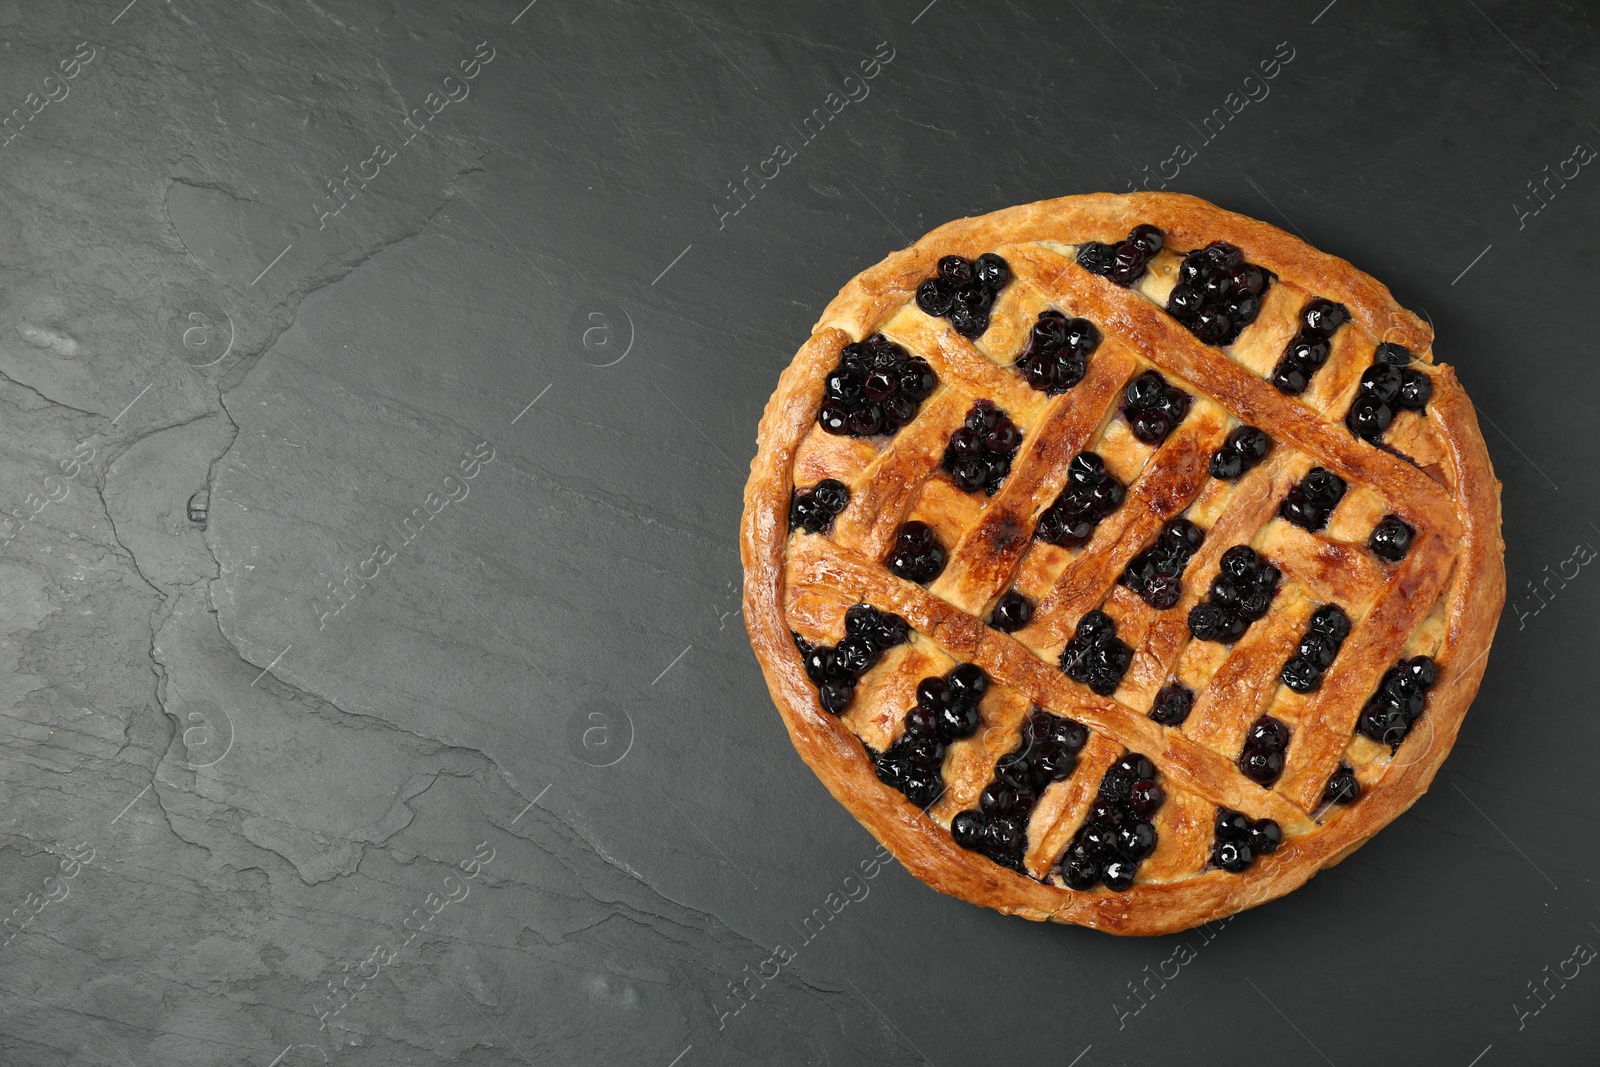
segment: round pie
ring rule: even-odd
[[[1144,936],[1181,930],[1281,896],[1342,859],[1419,798],[1450,749],[1480,681],[1505,592],[1498,488],[1471,403],[1450,368],[1432,361],[1432,330],[1371,277],[1271,226],[1181,194],[1061,197],[949,223],[856,276],[836,296],[781,378],[761,421],[742,522],[745,621],[794,746],[830,790],[908,869],[937,890],[1010,914]]]

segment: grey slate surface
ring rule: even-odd
[[[1600,982],[1583,963],[1599,940],[1593,682],[1596,529],[1594,305],[1598,179],[1574,147],[1600,145],[1596,9],[1576,3],[937,3],[428,2],[0,2],[0,363],[0,665],[0,911],[28,921],[0,947],[0,1065],[328,1064],[1131,1063],[1595,1063]],[[1478,703],[1432,792],[1372,843],[1298,893],[1206,932],[1139,942],[1007,919],[934,894],[890,862],[791,752],[738,617],[740,494],[762,404],[821,307],[850,275],[943,220],[1034,199],[1162,180],[1170,185],[1282,225],[1373,273],[1425,315],[1479,406],[1504,491],[1511,596]],[[728,191],[783,144],[793,156],[736,214]],[[835,90],[851,98],[809,139],[804,122]],[[873,51],[888,60],[868,83],[845,81]]]

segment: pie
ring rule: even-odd
[[[1499,490],[1471,403],[1449,367],[1432,361],[1432,330],[1371,277],[1271,226],[1181,194],[1075,195],[951,222],[854,277],[833,300],[780,379],[762,417],[742,518],[744,617],[774,700],[798,751],[830,790],[908,869],[937,890],[1010,914],[1141,936],[1178,931],[1280,897],[1346,856],[1420,797],[1450,749],[1478,687],[1505,594]]]

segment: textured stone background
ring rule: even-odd
[[[1599,136],[1596,10],[1580,3],[1007,4],[804,1],[782,5],[305,0],[0,2],[0,189],[0,689],[0,913],[32,918],[0,948],[0,1065],[899,1063],[1594,1063],[1600,976],[1549,982],[1580,943],[1600,945],[1591,655],[1600,578],[1548,579],[1581,546],[1595,546],[1593,294],[1599,179],[1586,168],[1540,204],[1528,187]],[[942,220],[1070,191],[1119,190],[1156,172],[1180,141],[1198,151],[1171,186],[1273,221],[1373,272],[1438,326],[1438,348],[1477,399],[1504,489],[1511,596],[1481,697],[1435,789],[1381,837],[1301,892],[1208,932],[1141,942],[1011,920],[933,894],[890,862],[843,907],[837,894],[876,846],[792,754],[742,633],[735,529],[762,402],[822,305],[848,276]],[[894,56],[876,80],[736,215],[724,197],[883,41]],[[1283,41],[1294,59],[1209,143],[1197,127]],[[838,913],[745,1008],[732,991],[830,904]],[[1182,946],[1195,958],[1141,1001],[1129,990]],[[329,183],[381,167],[339,213]]]

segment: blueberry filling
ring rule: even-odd
[[[1402,659],[1384,675],[1377,690],[1364,706],[1358,721],[1357,731],[1374,742],[1386,743],[1395,749],[1405,739],[1415,721],[1423,713],[1427,693],[1437,681],[1437,668],[1431,657],[1419,656],[1409,659]]]
[[[1286,395],[1297,396],[1305,391],[1314,375],[1325,363],[1331,351],[1330,336],[1350,318],[1347,309],[1342,305],[1323,298],[1314,298],[1303,308],[1300,317],[1301,329],[1289,342],[1270,379],[1276,388]]]
[[[1313,467],[1298,484],[1289,491],[1278,512],[1286,520],[1310,532],[1316,532],[1325,527],[1329,518],[1345,493],[1346,484],[1339,476],[1321,467]]]
[[[974,339],[982,335],[989,326],[991,309],[997,295],[1010,279],[1009,267],[1002,258],[992,253],[985,253],[972,262],[954,254],[943,257],[937,263],[935,276],[920,283],[916,292],[916,303],[923,312],[933,317],[945,317],[956,331],[966,338]]]
[[[1281,829],[1275,821],[1268,819],[1253,821],[1241,812],[1219,807],[1215,825],[1215,838],[1211,861],[1218,867],[1231,873],[1239,873],[1251,866],[1256,856],[1268,854],[1276,850],[1282,839]]]
[[[905,620],[896,614],[882,612],[867,603],[853,605],[846,613],[846,636],[837,646],[813,645],[797,634],[793,635],[808,677],[818,689],[819,701],[824,710],[835,715],[841,714],[848,705],[860,676],[878,661],[881,654],[909,640],[910,630]]]
[[[1130,287],[1145,274],[1149,260],[1159,252],[1164,244],[1164,236],[1158,228],[1149,224],[1139,224],[1134,227],[1123,242],[1115,245],[1091,241],[1080,246],[1076,257],[1079,264],[1092,273],[1105,277],[1121,287]]]
[[[1030,332],[1028,340],[1014,365],[1032,387],[1049,395],[1058,395],[1078,384],[1086,374],[1088,356],[1102,340],[1100,331],[1087,319],[1071,318],[1053,309],[1042,311]]]
[[[1221,241],[1186,255],[1179,269],[1179,282],[1168,296],[1167,311],[1200,340],[1208,345],[1230,345],[1259,314],[1262,300],[1274,277],[1269,271],[1244,261],[1242,252],[1235,246]]]
[[[1021,441],[1021,434],[1010,418],[989,400],[978,400],[967,415],[964,425],[952,434],[944,454],[942,466],[958,489],[969,492],[981,489],[988,495],[994,494],[1008,472]]]
[[[1188,627],[1196,639],[1231,644],[1241,638],[1250,625],[1265,615],[1276,592],[1281,573],[1272,563],[1264,561],[1252,548],[1238,544],[1227,550],[1220,561],[1219,572],[1210,585],[1208,600],[1192,608],[1188,617]]]
[[[1115,692],[1132,661],[1133,649],[1116,637],[1115,622],[1104,612],[1098,609],[1087,612],[1079,621],[1073,637],[1064,648],[1059,661],[1061,670],[1073,680],[1087,686],[1098,695],[1108,697]]]
[[[1041,514],[1036,525],[1035,538],[1066,548],[1080,547],[1090,539],[1098,523],[1113,513],[1123,500],[1125,488],[1108,473],[1100,456],[1092,452],[1082,452],[1068,464],[1067,484],[1054,503]]]
[[[1063,854],[1059,863],[1060,877],[1069,888],[1082,891],[1103,883],[1108,889],[1121,893],[1133,884],[1140,862],[1154,851],[1158,838],[1152,822],[1166,796],[1151,761],[1143,755],[1129,752],[1109,769],[1102,778],[1099,790],[1086,815],[1086,821]]]
[[[1209,469],[1212,477],[1224,480],[1234,480],[1255,467],[1265,458],[1271,447],[1270,438],[1261,430],[1253,426],[1243,425],[1231,431],[1220,449],[1211,456]]]
[[[1350,632],[1351,624],[1345,612],[1335,604],[1328,604],[1319,608],[1312,616],[1298,646],[1296,654],[1285,663],[1280,676],[1283,683],[1295,692],[1303,694],[1312,692],[1320,687],[1323,674],[1333,663],[1342,644]]]
[[[1023,872],[1027,821],[1043,791],[1053,782],[1066,780],[1076,767],[1077,755],[1087,741],[1088,731],[1081,724],[1035,707],[1023,725],[1020,744],[997,761],[994,776],[981,792],[977,809],[956,814],[950,826],[955,843],[967,849],[981,852],[998,864]]]
[[[924,523],[913,520],[904,524],[898,532],[896,542],[886,561],[888,568],[897,576],[908,581],[924,584],[936,578],[944,568],[947,558],[945,549],[938,541],[932,529]]]
[[[975,734],[981,723],[978,704],[988,685],[988,677],[981,668],[969,663],[959,665],[943,677],[935,676],[922,679],[917,688],[917,704],[905,714],[905,733],[874,759],[877,777],[886,784],[904,793],[911,802],[925,809],[936,801],[944,790],[941,768],[947,745]]]
[[[1016,632],[1026,626],[1031,619],[1033,611],[1033,605],[1029,598],[1015,590],[1009,590],[998,598],[988,624],[995,629],[1008,633]]]
[[[1140,374],[1126,386],[1121,410],[1135,437],[1146,444],[1159,444],[1184,418],[1190,409],[1191,395],[1176,387],[1169,385],[1161,374],[1152,370]]]
[[[1425,373],[1410,366],[1413,354],[1402,346],[1387,342],[1379,345],[1375,352],[1373,364],[1362,373],[1358,394],[1347,415],[1346,424],[1352,434],[1378,445],[1397,413],[1402,410],[1424,411],[1432,392],[1432,381]]]
[[[914,418],[921,404],[939,383],[929,363],[877,332],[863,341],[845,345],[836,368],[825,378],[825,396],[817,417],[820,425],[829,434],[862,437],[881,433],[892,434]]]
[[[1242,772],[1253,781],[1264,787],[1272,785],[1281,775],[1284,765],[1284,754],[1290,739],[1290,728],[1280,720],[1264,714],[1249,729],[1238,764]]]
[[[1347,763],[1341,762],[1340,766],[1329,779],[1325,787],[1322,798],[1324,804],[1347,805],[1354,802],[1360,795],[1361,787],[1352,767]]]
[[[1416,532],[1398,516],[1391,514],[1385,516],[1375,527],[1369,538],[1368,544],[1373,553],[1383,560],[1394,563],[1405,558]]]
[[[1203,542],[1205,534],[1193,523],[1181,517],[1166,522],[1156,543],[1138,554],[1129,562],[1119,580],[1156,610],[1168,610],[1178,603],[1182,595],[1181,576],[1190,558]]]
[[[824,532],[830,528],[835,517],[847,506],[850,496],[848,489],[843,483],[833,479],[822,479],[809,491],[797,493],[792,499],[790,513],[790,528],[815,534]]]
[[[1148,717],[1159,724],[1166,726],[1179,726],[1186,720],[1192,708],[1194,697],[1193,691],[1183,683],[1174,681],[1165,686],[1156,694]]]

